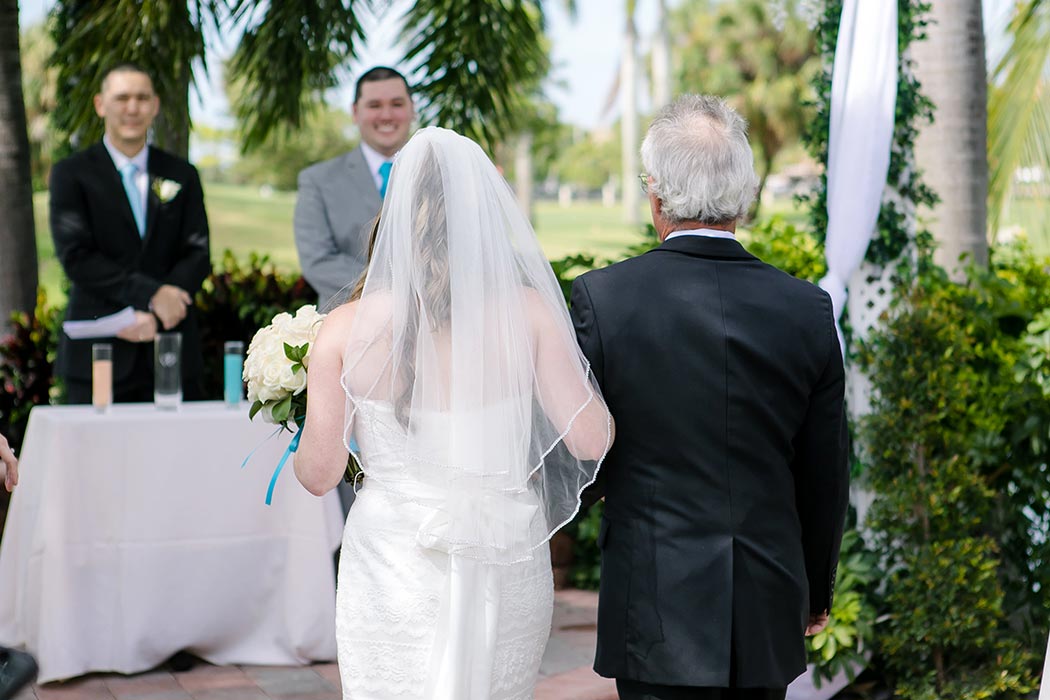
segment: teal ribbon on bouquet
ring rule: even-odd
[[[267,490],[265,502],[267,506],[271,505],[272,496],[278,477],[287,461],[292,454],[297,451],[303,428],[301,427],[293,436],[288,446],[285,450],[273,473]]]
[[[272,496],[278,477],[291,454],[297,451],[302,432],[302,427],[292,436],[293,437],[278,463],[271,477],[265,498],[265,502],[268,506],[272,504]],[[273,433],[249,453],[242,463],[241,468],[245,467],[251,458],[260,447],[285,429],[283,426],[279,426]]]
[[[291,455],[297,451],[304,427],[304,423],[293,436],[289,444],[282,455],[272,474],[268,487],[264,503],[268,506],[272,504],[272,497],[274,489],[280,474]],[[271,439],[285,428],[280,427],[261,444],[251,451],[242,463],[241,468],[243,469],[254,454],[260,447]],[[350,443],[350,450],[355,452],[360,450],[355,441],[351,436]]]

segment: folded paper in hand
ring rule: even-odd
[[[72,339],[79,339],[112,337],[124,329],[135,323],[135,310],[129,306],[116,313],[91,320],[64,321],[63,326],[64,332]]]

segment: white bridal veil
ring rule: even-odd
[[[399,153],[393,166],[365,282],[344,355],[342,382],[348,397],[344,439],[354,435],[362,449],[361,464],[371,487],[383,488],[432,509],[416,536],[423,546],[496,563],[524,561],[579,510],[581,492],[594,478],[611,442],[612,421],[575,338],[558,283],[510,189],[478,145],[452,131],[431,127],[419,131]]]

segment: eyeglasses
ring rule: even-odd
[[[644,173],[639,173],[638,177],[640,185],[642,192],[648,194],[649,192],[649,174],[642,172]]]

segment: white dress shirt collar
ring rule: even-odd
[[[126,164],[131,163],[135,164],[138,169],[139,173],[144,174],[148,173],[148,146],[144,146],[138,153],[130,157],[124,154],[115,147],[109,139],[107,134],[103,138],[103,143],[115,165],[119,172]]]
[[[379,173],[380,166],[385,162],[392,161],[393,157],[388,158],[374,149],[362,140],[359,144],[378,191],[382,186],[382,177]]]
[[[129,163],[133,163],[137,169],[134,176],[134,183],[138,194],[142,212],[146,212],[148,208],[148,192],[149,184],[148,161],[148,146],[144,146],[135,156],[129,157],[119,151],[106,136],[103,136],[103,143],[119,173]]]
[[[666,241],[676,237],[685,236],[699,236],[735,240],[735,236],[733,232],[724,230],[703,228],[697,229],[690,229],[675,231],[669,234],[665,239]]]

